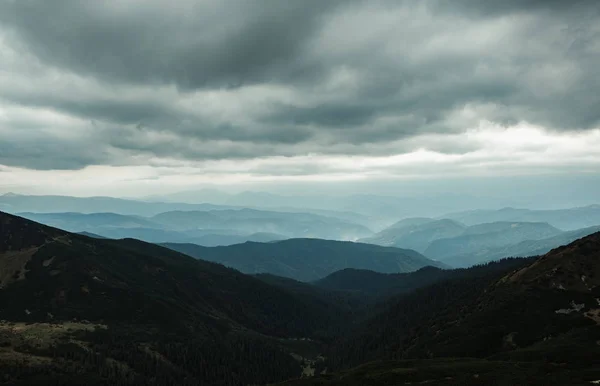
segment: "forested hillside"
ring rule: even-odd
[[[329,308],[217,264],[197,260],[165,248],[135,240],[101,240],[73,234],[0,212],[0,312],[1,368],[5,379],[16,384],[31,384],[37,382],[54,382],[76,385],[84,379],[91,384],[195,384],[204,383],[230,385],[266,382],[298,376],[302,367],[290,354],[294,349],[286,343],[288,339],[329,337],[344,320]]]
[[[330,366],[338,371],[354,367],[366,362],[388,360],[337,374],[291,384],[306,385],[334,385],[343,384],[360,385],[383,384],[387,382],[422,382],[449,385],[470,384],[553,384],[582,385],[600,378],[600,349],[596,342],[600,339],[598,299],[600,295],[598,264],[600,260],[600,232],[550,252],[540,258],[515,265],[504,271],[493,270],[480,274],[442,281],[391,300],[389,306],[355,328],[354,332],[341,338],[329,350]],[[442,360],[456,357],[475,358],[480,360]]]

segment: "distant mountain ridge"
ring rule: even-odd
[[[453,267],[465,267],[507,257],[525,257],[543,254],[554,248],[594,232],[597,227],[592,227],[570,231],[563,231],[547,223],[537,222],[502,221],[479,223],[468,226],[451,219],[407,218],[398,222],[370,237],[364,238],[359,241],[382,245],[395,246],[415,249],[426,256],[442,261]]]
[[[460,235],[465,231],[466,226],[453,220],[445,219],[438,220],[427,218],[408,218],[398,222],[370,237],[361,239],[358,241],[385,246],[392,246],[413,249],[423,253],[432,241],[442,238],[447,238]]]
[[[564,209],[546,210],[537,210],[513,208],[509,207],[497,210],[474,210],[447,214],[441,217],[452,219],[463,223],[467,225],[474,225],[479,223],[503,221],[516,222],[546,222],[553,226],[563,230],[574,230],[593,226],[600,225],[600,205],[596,204],[582,207]]]
[[[451,238],[442,238],[432,241],[425,251],[425,255],[438,259],[443,260],[455,255],[464,254],[475,253],[483,249],[495,248],[518,243],[523,241],[544,239],[560,235],[562,231],[546,223],[508,222],[496,222],[494,223],[478,224],[466,228],[462,234]]]
[[[381,223],[372,217],[345,210],[328,210],[324,208],[297,207],[293,205],[277,206],[270,205],[271,201],[260,200],[255,203],[238,205],[234,204],[227,204],[213,196],[195,203],[170,201],[162,201],[158,198],[152,199],[129,199],[99,196],[95,197],[81,197],[50,195],[26,195],[10,193],[0,195],[0,210],[13,214],[29,212],[40,213],[55,213],[74,212],[87,214],[96,213],[113,213],[149,217],[162,213],[172,211],[203,211],[252,208],[253,209],[284,213],[296,213],[300,212],[336,218],[369,226],[372,222]]]
[[[493,248],[486,248],[467,254],[459,254],[443,260],[449,265],[455,267],[467,267],[475,264],[479,264],[507,257],[524,257],[544,255],[553,249],[570,243],[578,239],[600,231],[600,226],[596,226],[578,230],[565,232],[549,238],[537,240],[527,240],[514,244]]]
[[[0,197],[0,210],[14,214],[22,212],[49,213],[75,212],[87,214],[94,213],[117,213],[125,215],[151,216],[160,213],[173,210],[198,210],[229,209],[234,207],[229,206],[215,205],[206,203],[198,204],[173,203],[157,202],[147,202],[137,200],[98,196],[99,197],[81,197],[50,195],[43,195],[37,196],[33,195],[5,194]]]
[[[152,217],[153,221],[166,225],[173,229],[192,229],[211,228],[232,229],[249,233],[255,233],[259,232],[280,234],[289,237],[310,237],[317,238],[352,240],[372,234],[371,230],[364,226],[335,218],[307,213],[295,213],[266,211],[245,208],[245,209],[209,211],[176,211],[162,213]]]
[[[73,232],[88,232],[109,238],[136,238],[144,241],[157,243],[166,242],[194,243],[207,246],[228,245],[250,241],[262,241],[266,242],[294,237],[316,237],[338,239],[355,239],[372,233],[369,229],[361,225],[336,218],[308,213],[280,212],[245,209],[223,209],[219,210],[191,211],[176,211],[160,213],[151,217],[110,213],[35,213],[27,212],[18,214],[26,218]]]
[[[162,225],[140,216],[128,215],[106,212],[108,213],[83,213],[75,212],[53,213],[39,213],[23,212],[16,215],[41,223],[50,224],[58,228],[74,232],[101,227],[118,228],[145,228],[164,229]]]
[[[289,239],[270,243],[261,243],[249,242],[229,246],[208,248],[192,244],[181,244],[165,243],[164,246],[197,258],[220,263],[248,274],[268,273],[301,281],[311,281],[320,279],[336,271],[346,268],[359,268],[388,273],[407,272],[414,271],[426,266],[447,267],[443,264],[429,259],[415,251],[389,247],[382,247],[369,244],[317,239]]]

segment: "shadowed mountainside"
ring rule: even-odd
[[[197,258],[220,263],[234,268],[248,274],[267,273],[303,281],[313,281],[324,277],[336,271],[346,268],[354,268],[367,269],[385,273],[408,272],[427,266],[446,267],[445,265],[427,258],[415,251],[360,243],[315,239],[291,239],[268,243],[258,243],[250,242],[230,246],[209,248],[191,244],[179,244],[167,243],[162,245]]]
[[[313,301],[307,301],[296,295],[218,264],[197,260],[169,249],[135,240],[103,240],[70,233],[0,212],[0,319],[12,322],[12,326],[29,325],[48,333],[48,341],[36,349],[28,336],[3,323],[0,327],[0,340],[6,345],[0,354],[0,368],[8,378],[40,373],[68,384],[80,384],[82,373],[91,384],[104,378],[109,385],[126,380],[147,384],[151,376],[181,384],[236,384],[259,383],[292,377],[300,371],[300,365],[288,354],[290,350],[282,341],[288,338],[317,337],[335,329],[343,321],[335,308]],[[71,329],[73,333],[61,328],[66,323],[76,324]],[[38,361],[26,360],[33,355],[42,358]],[[158,363],[155,358],[166,358]]]
[[[560,378],[559,384],[583,384],[600,378],[600,346],[596,343],[600,338],[600,311],[598,300],[600,296],[600,233],[596,233],[565,246],[555,249],[543,256],[511,272],[492,271],[489,275],[464,277],[458,280],[442,281],[391,300],[388,307],[356,328],[354,332],[340,339],[330,351],[331,364],[334,368],[343,369],[374,360],[400,360],[419,358],[475,357],[486,361],[469,363],[461,362],[446,367],[446,371],[434,376],[425,372],[428,367],[440,365],[435,359],[426,360],[416,365],[416,370],[407,370],[408,362],[382,362],[377,375],[362,367],[351,372],[322,378],[322,384],[338,384],[342,378],[349,384],[368,385],[367,378],[384,376],[398,383],[419,380],[445,384],[462,384],[464,370],[472,375],[484,372],[494,376],[499,384],[509,384],[525,377],[526,366],[531,366],[531,384],[552,384]],[[488,361],[501,361],[500,366],[524,362],[511,370],[495,372]],[[472,384],[486,384],[471,378]],[[574,383],[564,382],[572,377]],[[314,384],[307,381],[296,384]]]

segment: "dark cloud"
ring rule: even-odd
[[[174,83],[183,89],[215,86],[238,86],[243,84],[268,81],[302,75],[304,65],[297,59],[303,56],[305,42],[314,35],[320,18],[334,9],[339,1],[310,0],[301,2],[284,2],[273,0],[259,2],[210,0],[206,1],[183,0],[174,5],[154,0],[146,2],[130,1],[112,1],[100,3],[75,0],[27,0],[0,2],[0,21],[10,26],[41,59],[59,67],[66,67],[79,73],[92,75],[111,81],[139,83]]]
[[[40,136],[31,141],[12,141],[4,139],[0,142],[0,164],[24,168],[42,170],[73,169],[78,169],[95,164],[106,164],[114,162],[113,158],[102,149],[102,147],[94,148],[94,143],[85,143],[64,141],[60,141],[55,138],[51,138]]]
[[[178,1],[176,7],[160,0],[139,1],[15,0],[0,2],[0,49],[11,50],[4,64],[0,62],[0,104],[26,106],[34,115],[36,110],[51,110],[79,120],[90,136],[60,136],[62,121],[50,121],[23,135],[0,140],[0,164],[39,169],[76,169],[92,164],[136,164],[156,158],[188,160],[237,159],[314,154],[345,155],[387,155],[408,152],[424,147],[450,155],[474,151],[473,144],[464,145],[456,141],[412,141],[420,135],[456,135],[487,121],[510,126],[523,121],[551,130],[578,131],[600,126],[600,1],[525,0],[491,1],[462,0],[390,1],[246,1],[242,0]],[[0,135],[28,129],[29,121],[0,121]],[[66,125],[61,132],[68,133],[78,129]]]

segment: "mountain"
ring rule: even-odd
[[[527,240],[514,244],[495,248],[481,249],[468,254],[463,254],[455,255],[443,261],[452,267],[465,267],[507,257],[525,257],[542,255],[557,247],[570,243],[578,239],[599,231],[600,231],[600,226],[596,226],[578,230],[565,232],[549,238],[538,240]]]
[[[245,235],[234,235],[213,233],[194,238],[192,243],[199,245],[208,247],[221,246],[226,246],[248,242],[267,242],[278,241],[286,239],[285,236],[273,233],[261,232]]]
[[[485,275],[495,272],[503,272],[513,267],[524,265],[522,259],[509,258],[468,268],[450,269],[444,269],[428,266],[413,272],[387,274],[367,270],[347,269],[335,272],[320,280],[313,282],[314,286],[332,291],[343,291],[376,297],[374,299],[385,299],[393,295],[412,292],[417,289],[426,287],[438,282]]]
[[[484,380],[494,376],[494,384],[522,384],[588,384],[600,378],[600,311],[598,299],[600,295],[600,233],[596,233],[554,250],[535,260],[521,260],[522,266],[511,266],[507,269],[438,282],[432,285],[392,299],[385,310],[375,315],[335,343],[329,353],[329,365],[334,369],[345,369],[375,360],[382,362],[335,375],[289,384],[341,384],[340,376],[344,376],[345,384],[366,385],[379,377],[385,377],[397,384],[418,381],[440,384],[464,384],[464,373],[471,375],[469,384],[483,384],[474,378],[478,373]],[[451,363],[443,358],[464,358]],[[494,363],[499,367],[503,371],[493,371]]]
[[[230,246],[209,248],[191,244],[183,244],[165,243],[164,246],[197,258],[220,263],[234,268],[249,274],[268,273],[301,281],[313,281],[324,277],[336,271],[346,268],[359,268],[388,273],[407,272],[414,271],[425,266],[446,267],[444,265],[426,258],[417,252],[410,250],[359,243],[314,239],[290,239],[271,243],[260,243],[250,242]]]
[[[452,270],[444,270],[439,268],[428,266],[413,272],[407,273],[389,273],[387,274],[373,271],[347,268],[333,273],[321,279],[314,282],[314,286],[334,291],[344,291],[366,295],[375,296],[387,296],[405,292],[409,292],[417,288],[424,287],[447,277]]]
[[[26,212],[16,214],[22,217],[50,226],[66,230],[72,232],[81,233],[83,232],[107,238],[117,239],[126,238],[134,238],[149,242],[187,242],[196,241],[195,237],[214,232],[214,229],[198,235],[198,231],[190,234],[169,229],[162,224],[153,221],[145,217],[132,215],[125,215],[114,213],[74,213],[70,212],[60,213],[36,213]]]
[[[85,232],[78,232],[78,234],[92,238],[102,239],[106,239],[107,238],[93,233],[87,232],[83,231]]]
[[[133,238],[148,242],[155,243],[175,242],[176,243],[193,243],[204,246],[211,246],[230,245],[242,243],[249,241],[267,242],[286,239],[285,236],[269,233],[265,233],[261,232],[247,235],[234,230],[222,229],[199,229],[195,230],[179,231],[150,228],[103,228],[95,229],[95,234],[108,238],[116,239],[129,238]]]
[[[411,217],[400,220],[388,227],[391,229],[400,229],[408,227],[418,226],[430,223],[435,221],[435,219],[427,217]]]
[[[111,239],[134,238],[144,241],[157,243],[162,242],[198,242],[203,236],[216,234],[240,236],[237,232],[230,230],[213,229],[186,231],[179,231],[171,229],[164,225],[141,216],[125,215],[113,213],[32,213],[27,212],[16,214],[22,217],[47,225],[77,233],[84,232]]]
[[[18,217],[0,212],[0,355],[0,370],[2,381],[12,385],[57,384],[66,385],[91,384],[172,384],[193,385],[197,384],[230,385],[263,384],[300,375],[300,364],[289,354],[296,350],[293,338],[318,337],[345,321],[328,307],[316,306],[316,302],[218,264],[202,261],[156,245],[130,239],[120,240],[95,239],[49,227]]]
[[[577,235],[586,236],[579,231],[572,234],[564,233],[558,229],[546,223],[510,222],[497,222],[472,225],[468,227],[454,220],[446,219],[437,220],[428,218],[407,218],[396,223],[371,237],[360,239],[360,241],[379,245],[401,247],[413,249],[422,253],[426,256],[443,261],[450,266],[457,267],[464,267],[505,257],[518,256],[530,256],[534,254],[509,253],[513,252],[528,252],[537,251],[544,253],[554,247],[561,245],[561,241],[571,242],[578,237],[571,237]],[[553,239],[544,243],[548,248],[541,247],[532,249],[536,240]],[[523,242],[527,242],[529,246],[524,245],[517,245]]]
[[[164,228],[161,224],[155,223],[146,218],[130,215],[124,215],[113,213],[75,213],[71,212],[63,213],[36,213],[26,212],[24,213],[17,213],[17,215],[43,224],[73,232],[92,230],[96,230],[106,228],[112,229],[113,228],[141,228],[160,229]]]
[[[185,231],[178,231],[166,229],[148,228],[140,227],[134,228],[106,227],[91,229],[86,231],[108,238],[115,239],[133,238],[148,242],[156,243],[165,242],[192,242],[208,234],[212,234],[218,231],[212,229],[204,231],[187,232]],[[224,233],[227,230],[218,230]]]
[[[497,222],[474,225],[469,227],[464,230],[461,235],[455,237],[438,239],[431,242],[424,252],[425,255],[442,260],[450,258],[451,256],[481,253],[487,249],[511,245],[527,240],[536,240],[543,239],[560,235],[562,231],[546,223],[508,222]]]
[[[364,226],[335,218],[306,213],[295,213],[264,211],[251,209],[240,209],[238,210],[188,211],[178,211],[162,213],[152,217],[152,220],[176,230],[211,228],[230,229],[249,234],[259,232],[280,234],[286,237],[315,237],[329,239],[353,240],[373,233]]]
[[[279,211],[283,208],[307,211],[325,210],[331,212],[349,212],[373,218],[378,222],[383,219],[386,224],[398,218],[419,215],[435,216],[453,210],[489,206],[498,200],[463,194],[450,194],[446,192],[433,195],[424,195],[422,191],[417,191],[411,196],[404,195],[356,194],[322,193],[308,192],[304,194],[295,193],[291,194],[277,194],[272,192],[248,191],[232,194],[225,193],[214,189],[202,189],[200,190],[176,193],[151,198],[158,201],[173,201],[195,203],[210,202],[215,204],[257,208],[268,208]],[[333,217],[342,217],[337,214]]]
[[[0,195],[0,210],[13,214],[24,212],[47,213],[72,212],[85,213],[117,213],[126,215],[151,216],[164,212],[178,210],[197,210],[230,209],[232,206],[225,206],[202,203],[202,204],[169,203],[161,202],[149,202],[127,199],[122,199],[110,197],[73,197],[69,196],[31,195],[23,195],[9,194]]]
[[[122,199],[110,197],[82,197],[60,196],[24,195],[9,193],[0,196],[0,210],[14,214],[30,212],[35,213],[50,213],[69,212],[90,214],[95,213],[114,213],[129,215],[149,217],[162,213],[172,211],[203,211],[252,208],[284,213],[307,213],[344,220],[353,223],[362,224],[368,227],[372,224],[379,226],[381,220],[371,216],[362,215],[349,210],[332,210],[325,208],[312,208],[300,205],[297,199],[290,198],[285,205],[276,205],[274,200],[239,201],[237,202],[227,203],[227,193],[215,191],[207,195],[199,195],[197,199],[188,200],[174,201],[172,197],[155,197],[144,200],[128,199]]]
[[[437,220],[426,218],[409,218],[400,221],[372,236],[359,240],[362,242],[385,246],[392,246],[417,250],[420,252],[424,252],[432,241],[443,238],[448,238],[460,235],[465,231],[465,226],[455,221],[446,219]]]
[[[511,208],[510,207],[497,210],[474,210],[448,214],[442,217],[453,219],[467,225],[473,225],[482,223],[497,222],[501,221],[506,222],[546,222],[557,228],[564,230],[573,230],[600,225],[600,205],[589,205],[589,206],[573,208],[552,210],[535,210]]]

